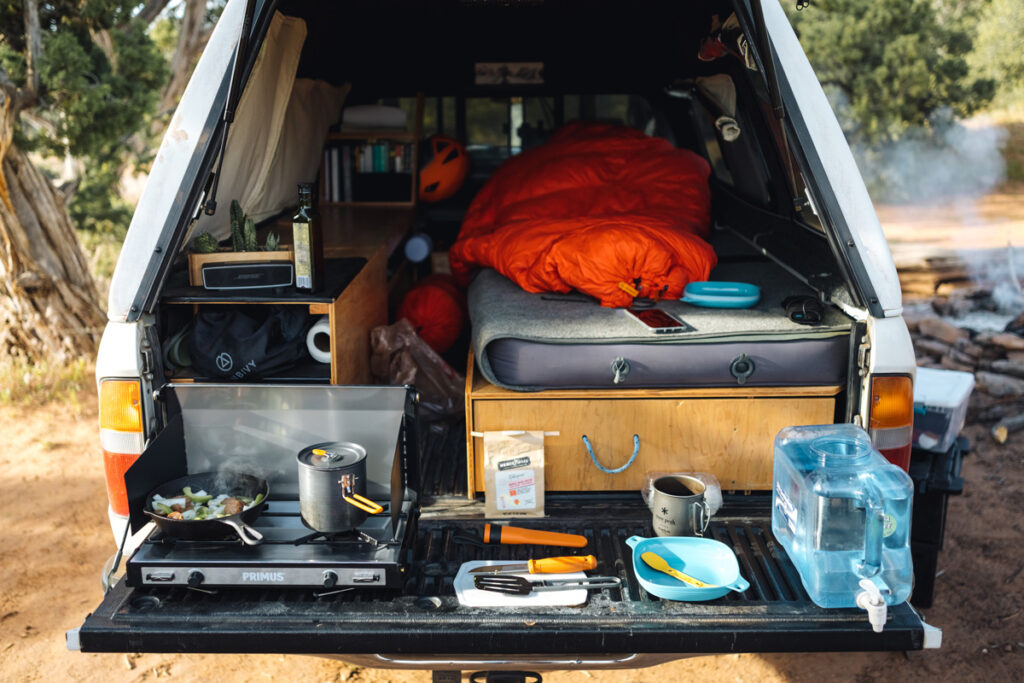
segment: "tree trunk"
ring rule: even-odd
[[[49,361],[62,362],[95,351],[106,320],[98,302],[98,292],[61,197],[24,154],[7,139],[6,144],[0,139],[2,174],[0,201],[0,356],[19,356],[30,362]],[[9,130],[12,122],[4,121],[0,130]]]
[[[159,112],[170,112],[175,108],[191,76],[194,66],[210,35],[210,30],[204,26],[206,15],[206,0],[187,0],[185,7],[176,48],[170,64],[170,79],[161,94]]]

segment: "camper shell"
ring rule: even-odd
[[[570,410],[581,389],[570,387],[528,394],[503,385],[478,348],[467,364],[467,425],[429,429],[419,422],[415,388],[402,389],[408,405],[390,400],[389,444],[395,444],[404,542],[397,588],[365,588],[314,596],[307,590],[263,587],[196,590],[188,586],[129,586],[124,577],[112,582],[101,604],[69,636],[69,646],[83,651],[262,652],[317,654],[372,666],[428,669],[631,668],[696,654],[735,652],[913,650],[938,646],[941,635],[908,602],[891,608],[884,631],[875,633],[860,609],[821,609],[810,602],[794,566],[771,533],[771,453],[762,433],[810,419],[870,426],[874,377],[914,377],[914,360],[893,260],[846,141],[782,8],[772,0],[657,2],[341,2],[233,0],[227,4],[164,138],[127,236],[111,286],[107,326],[97,360],[97,382],[134,382],[141,421],[137,466],[126,477],[129,501],[136,505],[146,478],[193,469],[198,429],[216,409],[237,416],[250,401],[273,400],[275,392],[338,392],[337,406],[355,406],[371,393],[368,330],[384,324],[417,270],[403,261],[401,244],[419,228],[453,239],[468,202],[502,160],[533,144],[532,137],[580,117],[636,125],[705,156],[712,166],[714,244],[723,269],[781,285],[764,291],[777,316],[700,310],[701,347],[801,341],[830,344],[818,363],[806,365],[797,351],[770,382],[601,390],[589,395],[639,407],[643,443],[655,442],[664,453],[642,467],[673,470],[681,438],[724,430],[711,448],[732,444],[731,459],[688,462],[720,478],[725,501],[707,533],[733,548],[750,589],[707,604],[664,601],[645,593],[633,573],[627,537],[654,534],[635,477],[549,487],[544,518],[530,521],[534,527],[584,535],[603,569],[621,578],[623,587],[596,593],[582,607],[484,611],[460,607],[451,583],[462,561],[522,560],[551,551],[542,547],[479,547],[459,541],[478,534],[483,517],[478,431],[503,428],[501,418]],[[400,193],[383,203],[320,202],[332,281],[314,294],[209,293],[187,283],[189,243],[202,231],[226,239],[228,204],[236,197],[262,231],[288,234],[298,182],[324,181],[321,165],[343,105],[397,103],[408,113],[407,140],[413,148],[432,132],[464,138],[474,165],[465,187],[452,201],[430,206]],[[250,383],[229,384],[167,367],[164,348],[200,307],[290,303],[330,321],[336,352],[329,365],[313,364]],[[724,72],[735,83],[740,138],[725,142],[696,80]],[[696,58],[702,39],[734,13],[746,53],[707,63]],[[800,329],[780,313],[783,295],[803,292],[826,304],[825,327]],[[147,534],[134,508],[127,514],[109,511],[115,538],[128,556]],[[522,83],[479,76],[499,64],[530,64],[543,75]],[[548,466],[584,452],[570,435],[550,443]],[[634,428],[616,407],[605,422],[625,450]],[[295,500],[294,472],[285,467],[270,489]],[[657,411],[688,402],[717,408],[685,416]],[[550,481],[570,482],[572,475],[552,469]],[[883,429],[881,448],[902,445]],[[287,438],[300,428],[283,416]],[[755,428],[747,419],[772,414]]]

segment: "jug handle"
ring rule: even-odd
[[[860,574],[865,577],[873,576],[878,573],[881,567],[884,526],[884,504],[876,487],[869,484],[862,500],[865,510],[865,538],[864,557],[858,569]]]

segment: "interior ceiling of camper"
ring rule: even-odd
[[[641,92],[664,88],[677,78],[720,72],[721,65],[702,63],[695,57],[701,40],[710,32],[713,13],[725,19],[731,11],[730,0],[664,0],[616,2],[597,0],[558,0],[525,2],[473,0],[410,1],[388,0],[285,0],[277,6],[282,13],[306,19],[308,32],[297,76],[353,84],[349,102],[420,92],[445,95],[492,92],[497,88],[474,86],[475,62],[544,62],[544,86],[530,88],[535,92]]]

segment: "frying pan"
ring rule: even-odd
[[[208,472],[188,475],[164,483],[149,494],[143,510],[166,535],[178,538],[192,540],[222,539],[228,535],[231,528],[246,545],[259,545],[263,540],[263,535],[249,525],[262,512],[269,494],[269,486],[267,481],[248,474]],[[255,499],[259,494],[263,494],[263,502],[243,512],[214,519],[194,520],[180,520],[169,518],[154,511],[153,499],[156,494],[166,498],[177,497],[185,486],[190,486],[193,491],[204,490],[213,495],[227,494],[231,496],[242,496]]]

